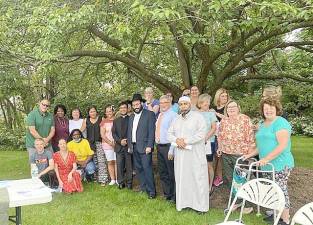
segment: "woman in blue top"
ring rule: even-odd
[[[152,88],[151,87],[147,87],[144,92],[145,100],[147,101],[143,104],[143,108],[154,112],[156,116],[157,117],[159,113],[159,100],[155,99],[154,98],[154,93]]]
[[[204,117],[206,122],[207,122],[207,133],[205,139],[206,153],[206,157],[208,165],[209,184],[210,192],[211,194],[212,192],[212,186],[214,175],[213,159],[216,152],[215,146],[215,142],[216,124],[218,120],[217,119],[214,112],[210,111],[209,110],[211,98],[211,96],[205,93],[206,94],[201,94],[198,99],[197,107],[198,107],[200,112],[203,116]]]
[[[251,153],[245,156],[245,158],[249,158],[259,154],[260,159],[259,164],[264,170],[268,170],[266,164],[269,163],[273,164],[275,171],[275,179],[276,183],[280,186],[284,193],[286,202],[285,209],[282,214],[280,224],[289,224],[289,216],[290,203],[289,199],[287,182],[291,171],[294,166],[294,160],[293,156],[291,152],[291,126],[287,120],[280,116],[282,113],[282,108],[281,104],[277,98],[266,98],[261,100],[260,106],[261,108],[261,114],[264,120],[260,122],[258,132],[257,130],[256,137],[257,151]]]

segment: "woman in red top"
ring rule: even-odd
[[[63,189],[61,190],[66,193],[78,192],[82,192],[83,191],[83,187],[81,182],[81,178],[80,174],[76,171],[77,167],[75,154],[72,152],[67,151],[67,147],[66,142],[64,139],[60,139],[58,144],[60,151],[54,154],[53,158],[55,163],[55,170],[59,183],[59,187]]]

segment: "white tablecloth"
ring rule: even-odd
[[[8,191],[9,195],[9,207],[15,207],[29,205],[47,203],[51,201],[52,199],[51,189],[45,186],[42,181],[38,178],[32,178],[32,179],[10,180],[4,181],[0,181],[0,187],[6,187]]]

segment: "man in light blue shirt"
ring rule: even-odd
[[[174,168],[174,164],[173,160],[168,160],[168,154],[171,144],[167,138],[168,130],[172,122],[177,115],[171,108],[171,100],[168,96],[164,95],[160,99],[160,113],[158,118],[156,122],[155,140],[157,144],[157,150],[158,166],[160,177],[162,187],[166,200],[170,201],[175,202],[175,187]]]

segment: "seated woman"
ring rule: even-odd
[[[230,100],[225,106],[225,117],[221,121],[219,126],[218,139],[218,153],[219,155],[223,154],[223,172],[226,183],[230,191],[233,177],[233,173],[236,162],[238,158],[255,150],[255,142],[253,124],[248,116],[240,113],[240,108],[238,104],[234,101]],[[252,206],[251,208],[245,208],[244,211],[245,214],[249,213],[253,210]],[[241,205],[239,204],[234,208],[237,208]]]
[[[282,189],[285,195],[285,209],[282,214],[280,224],[289,224],[289,219],[290,215],[289,213],[290,205],[287,182],[291,171],[294,166],[294,159],[291,150],[291,126],[289,122],[281,116],[282,112],[282,108],[281,104],[277,98],[263,98],[260,104],[261,114],[264,120],[260,122],[258,132],[257,130],[256,137],[257,151],[254,151],[249,154],[245,155],[245,158],[249,158],[259,154],[260,159],[259,164],[263,170],[269,170],[267,163],[271,163],[275,169],[275,181]]]
[[[59,184],[59,187],[63,189],[61,190],[66,193],[78,192],[82,192],[83,190],[83,186],[82,186],[80,174],[75,170],[77,170],[76,157],[74,153],[67,150],[67,144],[65,140],[64,139],[60,139],[58,144],[59,150],[59,152],[55,153],[53,156],[55,166],[55,170]]]
[[[76,157],[76,161],[78,169],[82,170],[82,177],[86,178],[88,182],[89,181],[93,181],[96,168],[94,163],[93,160],[94,151],[92,151],[90,146],[88,140],[84,139],[83,136],[82,132],[78,129],[74,129],[71,133],[67,145],[68,151],[72,152],[74,153]]]

